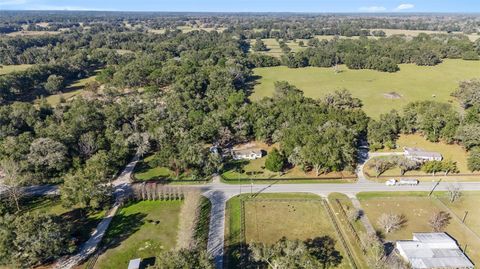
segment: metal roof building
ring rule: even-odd
[[[413,233],[413,240],[403,241],[396,241],[396,247],[401,256],[409,262],[414,269],[429,269],[446,268],[467,269],[474,268],[473,264],[461,250],[454,239],[445,233]]]
[[[418,161],[441,161],[443,158],[441,154],[437,152],[433,152],[422,150],[424,149],[416,148],[411,148],[408,147],[404,148],[404,153],[407,158]]]

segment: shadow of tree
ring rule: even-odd
[[[147,215],[142,213],[129,214],[131,215],[118,214],[114,217],[110,226],[106,234],[104,241],[104,245],[109,248],[113,248],[118,246],[122,242],[127,239],[133,234],[139,230],[141,226],[145,223],[145,219]]]

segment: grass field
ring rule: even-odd
[[[465,225],[466,225],[471,229],[478,235],[480,235],[480,208],[478,204],[480,200],[480,192],[470,192],[464,191],[461,196],[459,200],[451,204],[449,200],[445,195],[440,196],[439,199],[460,219],[462,219],[465,217]],[[467,211],[467,217],[465,215]]]
[[[250,99],[254,101],[273,94],[275,81],[284,80],[293,84],[303,91],[307,97],[320,98],[326,94],[335,90],[346,88],[356,97],[360,98],[364,105],[364,109],[368,115],[378,119],[378,114],[387,112],[394,108],[398,110],[410,102],[420,100],[435,100],[443,102],[456,102],[450,95],[458,86],[459,81],[480,77],[480,61],[468,61],[447,59],[439,65],[431,67],[422,67],[411,64],[404,64],[400,65],[401,70],[395,73],[387,73],[370,70],[350,70],[343,66],[339,68],[343,71],[336,74],[332,68],[320,68],[312,67],[293,69],[284,66],[254,69],[254,74],[259,77],[258,83],[255,87]],[[383,94],[395,92],[403,96],[398,99],[387,99]]]
[[[432,230],[428,223],[428,220],[434,212],[441,210],[449,210],[436,198],[431,198],[427,197],[427,193],[418,193],[411,195],[408,193],[398,193],[394,195],[389,193],[365,194],[360,193],[358,197],[366,214],[376,229],[380,228],[377,224],[378,218],[384,213],[404,214],[407,219],[406,225],[401,229],[384,236],[387,241],[405,240],[412,239],[412,232],[431,232]],[[449,225],[446,229],[446,232],[456,239],[463,250],[467,245],[466,253],[476,264],[480,263],[480,237],[471,231],[457,218],[452,218]]]
[[[299,239],[303,240],[320,236],[328,235],[337,240],[336,249],[342,253],[343,261],[339,268],[349,268],[348,260],[341,245],[338,241],[337,236],[328,216],[318,196],[309,194],[295,194],[262,194],[255,198],[245,201],[245,239],[246,243],[259,242],[270,244],[274,243],[284,236],[290,239]],[[240,201],[242,196],[237,196],[227,201],[226,228],[226,240],[228,257],[227,262],[227,268],[235,268],[236,261],[234,256],[235,251],[234,247],[242,243],[241,228],[241,217]]]
[[[124,207],[114,218],[104,240],[104,244],[109,247],[99,258],[94,268],[107,269],[126,268],[130,259],[137,258],[148,258],[155,257],[160,251],[167,251],[174,248],[176,244],[177,232],[179,219],[179,214],[182,203],[181,201],[142,201]]]
[[[77,80],[73,82],[69,85],[61,92],[57,94],[51,95],[45,98],[48,103],[53,106],[54,106],[60,103],[60,102],[63,97],[66,101],[67,100],[71,99],[78,95],[82,94],[83,91],[86,84],[86,83],[90,82],[95,81],[96,75]]]
[[[25,64],[21,64],[23,65],[0,65],[0,75],[4,75],[10,73],[18,71],[23,71],[29,68],[34,65]]]
[[[414,30],[394,29],[375,29],[377,30],[381,30],[385,32],[387,36],[396,35],[404,35],[412,37],[418,36],[420,33],[433,34],[447,34],[447,32],[445,31],[439,31],[419,30]],[[480,38],[480,35],[476,34],[468,34],[470,35],[466,35],[472,42],[475,41]],[[463,34],[460,32],[453,32],[456,34]]]

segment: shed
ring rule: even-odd
[[[129,261],[128,269],[138,269],[140,268],[141,260],[139,257],[138,259],[134,259]]]

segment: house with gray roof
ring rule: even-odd
[[[462,269],[473,269],[474,265],[462,251],[455,240],[447,234],[442,232],[440,233],[413,233],[413,240],[397,241],[396,244],[396,249],[400,255],[407,261],[409,262],[413,269],[445,269],[449,268]]]
[[[249,148],[251,149],[233,150],[232,151],[232,158],[235,160],[253,160],[258,159],[263,157],[263,152],[261,149],[255,148]]]
[[[405,148],[404,149],[404,154],[406,158],[416,161],[420,162],[431,161],[441,161],[443,158],[441,154],[437,152],[426,151],[422,149],[418,148],[413,148],[407,147]]]

